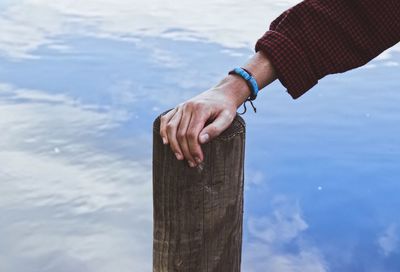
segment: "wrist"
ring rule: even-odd
[[[251,90],[247,82],[241,76],[234,74],[230,74],[224,78],[214,87],[218,89],[218,92],[223,92],[228,98],[231,101],[235,104],[236,108],[239,108],[243,103],[251,94]],[[249,71],[255,79],[260,90],[272,82],[276,79],[275,71],[271,63],[267,57],[262,51],[258,51],[249,61],[243,68]]]
[[[244,79],[237,75],[233,74],[229,75],[228,75],[220,81],[220,83],[215,87],[222,89],[222,90],[226,96],[228,96],[229,100],[231,100],[238,109],[242,103],[250,96],[251,92],[250,88]]]
[[[259,89],[260,90],[271,83],[276,79],[276,75],[275,70],[267,56],[261,51],[259,51],[254,55],[253,55],[246,65],[242,67],[244,68],[250,72],[257,82]]]

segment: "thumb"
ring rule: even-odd
[[[233,120],[235,116],[235,115],[226,110],[224,111],[223,111],[217,116],[215,120],[205,127],[202,130],[199,135],[199,142],[203,144],[208,142],[215,138],[223,132],[223,131],[229,127]]]

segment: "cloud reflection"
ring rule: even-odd
[[[151,170],[150,163],[147,159],[134,160],[97,148],[96,141],[106,141],[105,133],[130,117],[126,113],[110,108],[105,108],[84,104],[66,95],[58,94],[53,95],[43,91],[21,89],[5,84],[0,84],[0,128],[4,133],[0,134],[0,166],[1,193],[0,206],[3,215],[0,219],[0,234],[2,241],[0,248],[0,267],[2,271],[132,271],[132,266],[140,271],[149,271],[151,263],[151,236],[147,234],[152,227],[151,192]]]
[[[390,224],[380,236],[377,241],[380,248],[383,253],[386,257],[390,255],[397,250],[399,243],[399,238],[398,227],[394,224]]]
[[[76,2],[67,0],[54,1],[46,0],[22,0],[8,5],[0,14],[0,30],[2,34],[0,40],[0,49],[3,53],[16,58],[33,57],[32,51],[41,46],[55,44],[59,45],[58,37],[62,35],[75,35],[82,34],[100,37],[128,38],[137,35],[164,37],[173,39],[188,40],[204,39],[230,47],[254,47],[255,40],[265,32],[271,20],[278,16],[280,12],[300,1],[292,0],[273,1],[269,0],[253,2],[251,11],[248,7],[248,3],[237,0],[232,1],[224,0],[213,1],[209,0],[204,1],[150,0],[145,2],[136,0],[104,0],[100,3],[96,0],[92,0]]]
[[[245,271],[297,272],[301,272],[305,271],[312,272],[321,272],[328,271],[325,263],[318,249],[303,239],[301,235],[308,227],[301,214],[299,205],[292,202],[287,197],[279,196],[272,201],[273,205],[273,210],[269,216],[257,217],[250,217],[248,221],[248,228],[250,240],[245,246],[244,265]]]
[[[252,8],[248,9],[248,3],[244,1],[230,0],[181,1],[177,0],[149,0],[144,2],[136,0],[104,0],[100,3],[96,0],[89,0],[80,2],[65,0],[52,1],[48,0],[21,0],[6,4],[0,14],[0,54],[15,59],[38,58],[34,51],[44,46],[64,53],[70,51],[70,47],[62,42],[62,37],[69,36],[91,36],[103,38],[137,41],[139,36],[160,37],[181,40],[205,40],[216,43],[228,48],[248,48],[253,51],[255,42],[268,28],[271,21],[277,17],[280,13],[301,1],[297,0],[282,0],[278,1],[264,0],[252,2]],[[377,60],[391,59],[394,51],[400,52],[400,44],[382,54]]]

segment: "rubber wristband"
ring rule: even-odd
[[[239,67],[238,67],[228,72],[230,73],[227,74],[236,74],[243,78],[246,82],[250,88],[251,92],[251,94],[249,98],[249,100],[255,100],[259,91],[259,88],[257,82],[250,72],[249,73],[246,69]]]

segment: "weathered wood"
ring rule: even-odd
[[[202,167],[190,168],[186,161],[178,161],[168,145],[163,145],[159,132],[160,122],[160,116],[154,121],[153,128],[153,216],[154,220],[153,247],[153,272],[240,272],[242,239],[243,207],[244,157],[245,139],[245,122],[238,114],[231,126],[218,137],[209,143],[202,145],[205,158]]]

